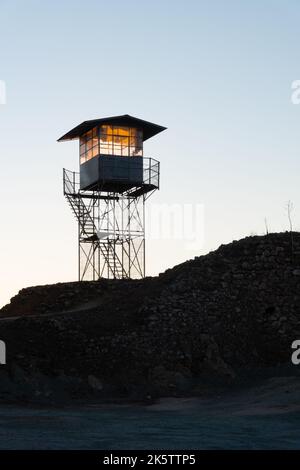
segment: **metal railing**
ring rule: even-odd
[[[156,160],[153,158],[143,158],[143,180],[144,184],[149,184],[159,188],[160,170],[160,162]]]
[[[79,192],[80,188],[80,173],[69,170],[68,170],[64,168],[63,171],[63,189],[64,195],[73,194],[75,194]]]
[[[160,162],[153,158],[141,157],[143,164],[143,185],[150,185],[154,187],[159,188],[160,178]],[[80,190],[80,173],[65,169],[63,169],[63,190],[65,195],[72,195],[77,194]],[[130,159],[129,161],[129,169],[130,167]]]

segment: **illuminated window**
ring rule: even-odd
[[[99,128],[95,127],[81,136],[80,139],[80,162],[81,164],[98,155],[99,155],[99,144],[98,129]]]
[[[118,126],[102,125],[100,128],[96,127],[87,132],[80,137],[80,162],[81,164],[101,154],[103,155],[130,156],[143,156],[143,140],[142,131],[134,128]]]
[[[142,156],[143,152],[143,147],[142,132],[137,129],[133,128],[116,126],[111,126],[105,125],[100,127],[100,154],[108,155],[125,156]]]

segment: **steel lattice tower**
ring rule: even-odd
[[[139,278],[145,276],[145,201],[159,188],[160,164],[156,159],[143,157],[143,141],[162,131],[164,127],[126,115],[115,117],[86,121],[65,134],[59,141],[75,139],[80,140],[80,172],[75,172],[63,169],[63,182],[64,194],[78,222],[78,255],[79,261],[78,274],[79,280],[96,280],[102,277],[111,278]]]

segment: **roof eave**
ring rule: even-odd
[[[140,123],[140,127],[144,127],[144,141],[150,138],[167,129],[166,127],[158,125],[154,123],[137,118],[136,118],[127,114],[126,115],[107,117],[109,118],[104,118],[85,121],[80,124],[65,134],[57,140],[59,142],[69,140],[75,140],[79,138],[83,134],[89,130],[96,125],[107,122],[111,121],[124,120],[128,119],[131,120],[136,121],[137,124]],[[148,136],[147,128],[153,128]]]

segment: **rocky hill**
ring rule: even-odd
[[[135,400],[161,396],[198,394],[216,386],[232,386],[251,374],[290,363],[291,343],[300,337],[300,233],[281,233],[246,238],[220,247],[215,251],[186,262],[156,277],[139,280],[122,280],[56,284],[23,289],[0,312],[0,338],[7,344],[7,365],[0,367],[0,397],[4,400],[18,400],[57,403],[72,399],[130,399]]]

